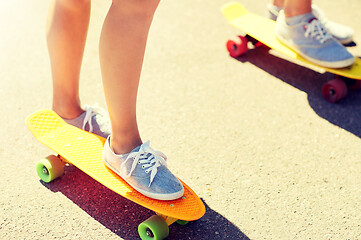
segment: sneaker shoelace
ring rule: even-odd
[[[92,120],[95,115],[95,117],[96,123],[102,131],[106,131],[110,132],[110,129],[108,129],[110,126],[109,119],[103,116],[106,116],[106,112],[96,104],[92,105],[93,106],[85,105],[84,108],[86,113],[83,121],[82,129],[85,130],[87,130],[85,128],[88,123],[89,127],[89,132],[91,132],[92,133],[94,128],[93,127]]]
[[[121,169],[125,168],[125,164],[129,161],[133,160],[132,168],[126,176],[126,178],[130,177],[133,172],[138,164],[142,164],[142,169],[147,173],[151,172],[150,177],[150,181],[148,187],[150,187],[158,171],[158,167],[162,165],[166,165],[166,159],[167,159],[166,155],[159,151],[153,150],[149,145],[149,141],[145,142],[147,143],[142,144],[138,152],[133,152],[129,154],[125,161],[121,164]]]
[[[97,115],[96,114],[93,109],[93,108],[88,106],[86,107],[85,108],[86,112],[83,122],[82,129],[85,130],[85,127],[87,123],[89,126],[89,132],[92,132],[93,131],[92,120],[93,116]]]
[[[318,19],[314,18],[309,24],[305,25],[305,35],[306,39],[308,37],[314,38],[320,41],[321,44],[332,38],[328,31],[325,27]]]

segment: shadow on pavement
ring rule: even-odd
[[[73,166],[66,166],[64,176],[48,184],[40,181],[45,187],[54,192],[60,192],[68,198],[93,218],[118,236],[127,240],[139,239],[137,228],[139,224],[154,214],[154,212],[140,206],[110,190],[99,183],[75,167]],[[168,239],[174,239],[181,240],[190,239],[195,240],[222,239],[237,239],[248,240],[249,238],[244,234],[233,224],[224,217],[211,209],[206,204],[206,214],[200,219],[182,226],[175,223],[170,226],[170,233]]]
[[[265,46],[248,51],[245,55],[238,58],[237,60],[241,62],[248,62],[258,67],[268,73],[288,84],[298,89],[307,93],[309,104],[314,111],[321,117],[333,124],[346,130],[361,138],[361,96],[360,91],[355,91],[349,90],[348,96],[335,104],[330,103],[323,99],[321,91],[322,85],[333,78],[333,74],[327,73],[320,73],[275,56],[268,53],[269,49]]]

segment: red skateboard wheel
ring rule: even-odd
[[[338,101],[347,96],[348,91],[346,83],[340,79],[336,78],[324,84],[322,88],[322,94],[325,100],[330,101],[328,102],[334,103]]]
[[[229,51],[230,56],[236,58],[244,54],[248,51],[248,42],[247,38],[242,36],[239,36],[233,40],[228,40],[226,45],[227,47],[228,53]]]

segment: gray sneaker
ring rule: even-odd
[[[332,37],[324,26],[312,13],[306,14],[296,24],[292,25],[287,24],[286,21],[283,10],[280,11],[276,23],[276,36],[281,42],[293,50],[297,52],[306,59],[318,65],[330,68],[343,68],[352,65],[355,61],[354,56],[343,46],[336,40]]]
[[[84,130],[95,134],[100,136],[104,138],[107,138],[110,134],[111,130],[110,125],[110,121],[108,116],[105,110],[96,105],[91,106],[89,105],[85,105],[84,108],[85,112],[76,118],[72,119],[64,119],[67,123],[74,126]]]
[[[113,152],[110,147],[110,140],[109,136],[104,146],[103,155],[104,164],[120,176],[137,191],[146,196],[154,199],[163,200],[173,200],[182,197],[184,193],[184,189],[181,183],[169,170],[166,165],[166,156],[162,153],[151,148],[149,141],[136,148],[131,152],[127,154],[118,155]]]
[[[327,29],[334,38],[342,44],[348,44],[352,42],[353,37],[354,33],[353,29],[348,26],[329,20],[326,16],[322,9],[321,9],[315,5],[312,5],[312,11],[315,16]],[[277,17],[278,17],[279,13],[282,9],[272,4],[268,4],[267,7],[267,17],[272,20],[276,21]]]

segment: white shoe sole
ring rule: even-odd
[[[323,61],[316,59],[310,57],[304,54],[293,47],[292,46],[288,41],[283,38],[283,37],[276,33],[276,36],[279,41],[283,44],[299,54],[301,56],[312,63],[318,65],[322,67],[331,68],[344,68],[350,66],[355,62],[355,58],[352,58],[341,61],[333,62]]]

